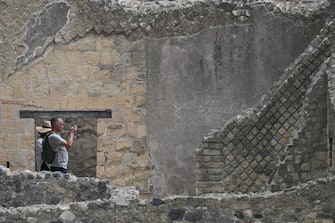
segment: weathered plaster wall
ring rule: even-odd
[[[148,51],[148,90],[149,94],[148,121],[149,146],[155,173],[153,177],[156,192],[160,194],[174,194],[195,193],[195,150],[200,144],[199,139],[214,128],[220,128],[230,119],[244,110],[255,106],[282,74],[284,70],[304,49],[309,43],[314,35],[318,34],[320,29],[324,24],[322,19],[310,23],[301,18],[297,18],[293,21],[281,16],[275,16],[267,12],[263,6],[256,6],[249,10],[250,15],[246,21],[232,23],[228,22],[193,35],[173,38],[153,39],[147,39]]]
[[[282,72],[318,33],[330,11],[329,1],[289,2],[283,1],[156,1],[152,2],[138,1],[57,1],[45,0],[32,3],[24,1],[2,1],[0,48],[1,52],[0,115],[1,140],[0,145],[0,163],[11,162],[11,169],[33,169],[34,124],[34,120],[19,118],[19,110],[38,109],[42,110],[59,109],[63,110],[76,109],[84,110],[113,109],[113,119],[97,119],[97,157],[96,176],[111,178],[114,185],[123,186],[135,186],[143,193],[155,193],[161,196],[169,194],[195,194],[195,151],[203,135],[213,128],[222,126],[226,121],[246,108],[252,107],[280,76]]]
[[[213,192],[251,192],[271,190],[282,190],[312,179],[317,179],[331,174],[333,170],[332,145],[328,138],[329,129],[328,124],[332,122],[327,116],[329,104],[329,100],[327,84],[328,79],[327,72],[328,68],[333,66],[332,52],[334,51],[334,21],[330,21],[323,29],[320,35],[316,37],[305,51],[285,73],[284,78],[262,102],[258,107],[230,121],[222,128],[205,137],[201,146],[197,151],[197,194]]]

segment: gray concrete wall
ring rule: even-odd
[[[211,27],[193,35],[170,38],[147,38],[148,56],[148,96],[149,100],[148,113],[148,143],[154,168],[153,183],[155,194],[163,196],[170,194],[195,194],[195,151],[204,135],[214,128],[222,128],[225,122],[246,109],[256,106],[263,96],[280,77],[283,72],[305,48],[322,27],[324,22],[323,18],[317,18],[313,21],[301,18],[290,19],[270,13],[262,6],[256,6],[250,10],[251,15],[248,22],[228,23],[221,26]]]

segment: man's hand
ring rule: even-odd
[[[77,125],[72,126],[70,129],[70,133],[71,131],[74,135],[78,130],[78,129]]]

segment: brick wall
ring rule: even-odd
[[[197,194],[227,192],[252,192],[284,189],[312,179],[326,176],[331,168],[328,161],[327,108],[328,104],[327,87],[326,65],[320,70],[321,65],[331,56],[334,39],[334,23],[330,22],[294,64],[288,68],[281,83],[278,83],[260,105],[258,109],[253,110],[232,120],[223,128],[205,137],[201,146],[197,151]]]

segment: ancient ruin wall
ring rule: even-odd
[[[327,68],[332,66],[334,60],[330,60],[334,46],[334,21],[330,21],[318,36],[292,66],[288,68],[282,79],[267,98],[260,103],[259,108],[251,111],[232,120],[223,128],[205,137],[202,146],[197,152],[197,194],[225,192],[254,192],[271,190],[275,191],[285,189],[309,180],[327,176],[333,172],[332,147],[328,141],[328,122],[332,121],[327,119],[329,105]]]
[[[254,5],[246,8],[237,21],[228,17],[223,10],[219,10],[221,26],[211,27],[193,35],[171,38],[148,38],[148,91],[150,100],[148,102],[148,144],[154,168],[153,182],[154,191],[160,195],[178,193],[176,194],[195,193],[195,170],[191,167],[196,166],[195,150],[199,145],[198,139],[214,128],[220,128],[231,118],[242,112],[247,108],[253,107],[260,101],[262,97],[279,78],[287,67],[307,46],[323,25],[322,16],[310,23],[301,18],[297,17],[290,19],[282,15],[269,13],[264,5]],[[311,35],[305,35],[298,25],[302,23]],[[222,16],[227,16],[222,20]]]
[[[158,222],[162,223],[181,222],[185,223],[196,222],[209,222],[216,223],[229,222],[244,223],[248,222],[269,223],[308,222],[315,223],[319,222],[326,223],[334,223],[335,215],[335,194],[334,190],[335,182],[334,177],[324,178],[302,184],[289,190],[273,193],[235,194],[209,194],[202,196],[174,196],[163,198],[156,198],[149,200],[138,199],[139,193],[136,189],[129,187],[119,188],[111,185],[108,180],[76,177],[70,174],[65,175],[58,173],[33,173],[28,171],[11,173],[4,167],[0,165],[0,197],[2,206],[0,208],[0,222],[18,222],[26,223],[43,222],[47,223],[56,222],[66,222],[70,223],[81,222],[91,223],[100,222],[104,223],[115,222],[121,223],[138,222]]]
[[[147,88],[145,59],[148,59],[141,36],[167,37],[197,33],[212,25],[217,26],[225,22],[239,21],[242,25],[250,16],[250,6],[259,4],[277,15],[284,13],[290,18],[299,18],[303,14],[318,21],[315,25],[323,22],[322,12],[326,12],[328,1],[308,1],[306,5],[300,1],[281,2],[241,1],[186,2],[92,1],[61,1],[40,1],[28,6],[25,2],[1,1],[0,5],[7,9],[1,20],[14,26],[6,26],[6,37],[2,37],[1,42],[10,41],[15,33],[23,38],[15,44],[15,52],[9,47],[11,43],[1,45],[4,55],[9,55],[2,58],[4,66],[0,88],[1,116],[0,124],[2,139],[0,146],[0,160],[3,164],[10,160],[11,169],[33,169],[34,120],[18,119],[21,109],[100,109],[113,108],[113,119],[97,119],[98,146],[97,151],[97,177],[112,180],[75,177],[71,174],[19,172],[10,173],[6,168],[0,166],[0,195],[2,206],[0,210],[0,222],[175,222],[334,222],[334,177],[321,178],[327,171],[322,161],[326,161],[324,144],[315,145],[316,162],[308,153],[311,149],[303,146],[318,139],[325,139],[318,133],[312,141],[302,141],[297,137],[292,137],[292,155],[285,153],[285,161],[277,173],[272,189],[285,191],[242,194],[208,194],[201,196],[175,196],[150,200],[138,200],[139,189],[142,193],[152,191],[150,179],[151,169],[146,139],[147,134],[146,111]],[[302,88],[307,98],[302,107],[306,114],[314,114],[313,119],[307,120],[307,128],[292,133],[310,133],[325,129],[323,113],[328,103],[316,103],[328,93],[324,89],[326,74],[315,70],[328,56],[329,41],[314,42],[309,55],[297,73],[306,68],[311,77],[306,77],[306,89]],[[44,41],[35,43],[33,33],[25,37],[24,27],[36,28],[32,23],[53,14],[56,9],[69,13],[61,13],[60,24],[66,20],[65,27],[57,29],[55,36],[48,37],[49,32],[41,33]],[[178,181],[162,189],[160,194],[176,191],[192,191],[195,187],[179,190],[183,185]],[[293,89],[292,79],[288,78],[277,89]],[[178,175],[178,171],[169,172],[163,168],[155,174]],[[218,175],[218,170],[211,168],[207,176]],[[138,190],[129,187],[119,188],[114,186],[135,185]],[[29,7],[26,13],[10,13]],[[296,87],[303,81],[298,78],[293,82]],[[240,185],[235,190],[249,191]],[[156,155],[154,164],[162,164]],[[319,179],[304,183],[311,177]],[[187,149],[179,151],[178,156],[182,155]],[[122,22],[114,22],[121,18],[127,18]],[[283,115],[295,113],[285,110]],[[301,163],[302,158],[312,163]],[[172,9],[179,9],[174,13],[168,13]],[[29,40],[25,47],[22,40]],[[304,31],[315,31],[315,27]],[[207,193],[199,186],[201,193]],[[90,13],[95,11],[100,17]],[[326,73],[334,73],[330,68]],[[269,165],[264,170],[272,170]],[[307,42],[315,33],[308,36]],[[291,94],[284,97],[296,97]],[[136,89],[136,93],[128,91]],[[241,167],[249,164],[241,163]],[[299,175],[302,171],[307,175]],[[332,87],[332,81],[327,83]]]
[[[20,110],[88,110],[111,109],[113,113],[113,119],[96,119],[96,129],[91,129],[97,137],[95,151],[94,176],[112,178],[115,186],[136,185],[145,194],[149,189],[148,182],[151,172],[149,165],[148,154],[145,142],[146,133],[145,116],[146,96],[144,60],[145,56],[143,40],[129,42],[124,36],[107,36],[91,34],[83,38],[74,38],[66,44],[52,44],[54,36],[46,38],[38,33],[43,31],[47,34],[51,34],[43,28],[36,29],[35,38],[47,45],[39,46],[35,43],[28,42],[26,47],[35,49],[27,51],[16,64],[17,72],[6,77],[1,85],[1,145],[0,160],[3,165],[9,164],[11,170],[22,170],[27,169],[34,170],[34,155],[35,123],[33,119],[20,119]],[[69,7],[59,8],[58,4],[65,4],[57,2],[40,9],[40,20],[46,12],[48,17],[52,15],[50,8],[61,11],[65,10],[65,18],[68,23]],[[6,8],[9,13],[16,8],[25,6],[35,8],[34,4],[29,6],[22,2],[8,2]],[[73,163],[82,163],[88,161],[77,156],[72,156]],[[83,145],[77,152],[85,154]],[[34,59],[29,65],[22,65]],[[26,19],[31,25],[34,21]],[[87,134],[80,137],[89,137]],[[13,52],[8,51],[5,55]]]
[[[195,194],[195,149],[199,144],[201,137],[216,125],[222,126],[225,121],[247,107],[253,107],[293,59],[298,56],[318,32],[328,14],[329,5],[328,1],[291,2],[271,1],[157,1],[153,2],[131,1],[55,1],[47,0],[30,3],[25,1],[2,1],[1,28],[1,59],[0,108],[1,112],[0,127],[1,131],[0,162],[4,164],[8,162],[12,170],[34,169],[34,159],[35,119],[20,119],[20,110],[83,110],[112,109],[113,118],[100,118],[96,120],[97,145],[96,176],[112,178],[115,186],[136,186],[143,194],[155,192],[161,195],[179,193]],[[260,56],[257,62],[263,64],[265,69],[247,83],[258,83],[250,86],[255,96],[251,100],[235,95],[236,99],[243,99],[241,107],[226,112],[227,103],[204,97],[215,88],[207,84],[204,92],[200,83],[215,83],[215,75],[226,77],[220,62],[220,57],[229,58],[232,52],[236,58],[250,59],[238,56],[242,52],[255,52],[249,43],[240,51],[219,51],[237,36],[226,39],[215,37],[228,35],[232,29],[245,38],[239,39],[242,47],[245,40],[254,41],[247,38],[249,32],[261,21],[276,21],[265,26],[256,26],[254,36],[259,44],[269,41],[262,49],[272,49],[266,53],[257,51],[261,56],[275,60],[263,62]],[[178,56],[188,55],[199,55],[197,64],[177,64],[186,70],[173,69],[176,64],[167,62],[183,62],[184,57]],[[230,90],[244,89],[242,84],[221,89],[228,98]],[[196,45],[187,45],[193,49],[198,43],[204,43],[198,52],[184,48],[185,41]],[[229,68],[233,70],[242,67],[236,59]],[[177,54],[163,49],[177,49],[188,54]],[[213,92],[214,99],[220,98],[223,92]],[[242,80],[247,73],[228,73],[240,76]],[[162,94],[166,86],[177,86],[168,89],[167,94]],[[269,28],[278,27],[282,29],[272,33]],[[167,82],[155,87],[155,80]],[[161,65],[158,69],[154,64],[160,58]],[[205,39],[199,42],[199,36],[209,38],[209,42]],[[273,37],[289,38],[287,42]],[[269,32],[264,36],[257,35],[265,31]],[[281,61],[279,69],[274,61]],[[294,30],[294,35],[283,35]],[[165,73],[170,74],[179,74],[176,78]],[[164,105],[169,106],[166,114]],[[175,91],[182,88],[185,92]],[[184,77],[182,82],[178,77]],[[191,97],[195,92],[197,97]]]

